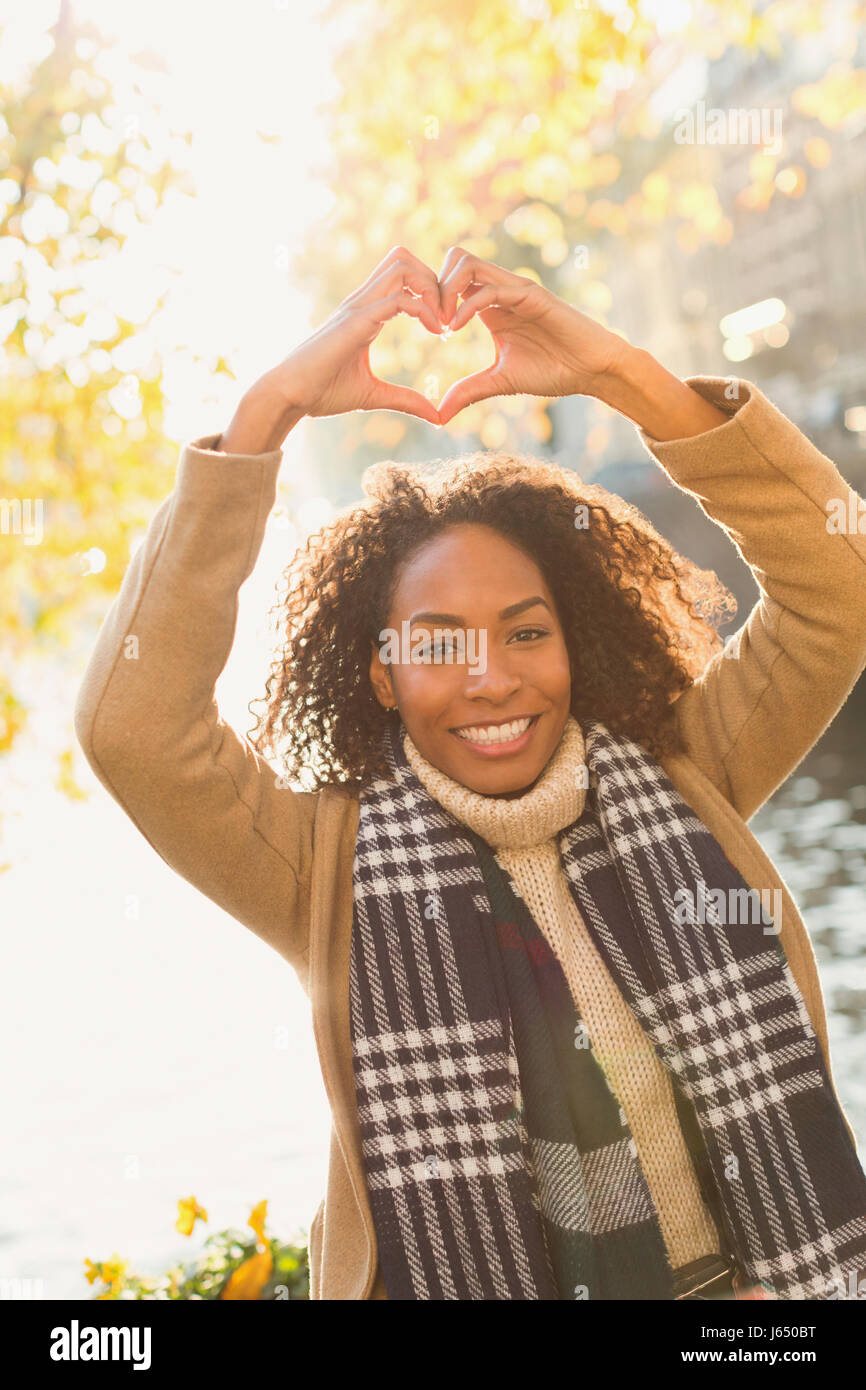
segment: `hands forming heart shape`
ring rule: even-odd
[[[624,339],[580,312],[528,276],[519,275],[454,246],[448,251],[438,276],[403,246],[394,247],[359,289],[346,299],[324,325],[280,365],[281,386],[302,413],[321,417],[353,410],[391,409],[411,414],[442,426],[472,402],[499,395],[529,394],[548,398],[573,394],[598,395],[606,377],[616,368],[628,346]],[[386,322],[400,312],[413,315],[434,335],[460,331],[476,313],[489,331],[497,352],[489,366],[454,383],[437,406],[416,390],[379,379],[369,366],[369,348]]]

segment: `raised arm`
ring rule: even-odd
[[[688,754],[746,820],[750,818],[795,768],[834,718],[866,665],[866,536],[848,529],[848,516],[857,514],[858,499],[837,469],[755,386],[738,379],[692,378],[684,385],[724,413],[724,422],[693,437],[652,437],[642,430],[643,441],[674,482],[698,500],[702,510],[728,533],[754,576],[761,594],[744,622],[699,678],[675,703]],[[845,530],[834,529],[838,499],[844,507]]]
[[[245,394],[225,434],[202,436],[182,449],[174,491],[158,508],[102,626],[76,700],[75,734],[97,776],[164,861],[277,950],[303,975],[309,935],[309,890],[317,794],[283,788],[272,768],[220,715],[214,689],[234,643],[239,587],[253,570],[273,504],[285,435],[305,415],[326,415],[354,409],[395,408],[439,420],[435,409],[422,395],[377,381],[368,368],[368,347],[387,319],[400,312],[413,313],[438,332],[438,290],[433,272],[405,261],[395,250],[326,324]],[[419,291],[407,299],[404,283]]]
[[[859,500],[837,469],[754,385],[732,378],[677,378],[646,352],[635,348],[534,281],[454,247],[441,268],[443,318],[459,329],[477,312],[491,333],[498,352],[494,364],[454,385],[439,406],[443,423],[473,401],[500,394],[527,393],[548,397],[581,394],[599,398],[638,425],[643,442],[675,482],[698,500],[706,514],[726,530],[755,575],[761,597],[725,652],[713,658],[698,681],[677,699],[677,714],[689,755],[744,819],[748,819],[802,760],[843,704],[866,663],[866,535],[832,526],[837,512],[857,516]]]
[[[315,795],[278,789],[275,771],[220,716],[213,690],[233,645],[240,586],[253,569],[274,500],[282,453],[278,448],[258,455],[212,452],[217,436],[207,436],[183,447],[173,493],[159,506],[101,629],[74,708],[76,735],[95,773],[151,845],[170,866],[298,966],[306,950],[307,898]]]

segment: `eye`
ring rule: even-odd
[[[520,629],[512,635],[512,640],[519,640],[523,642],[536,640],[550,635],[549,630],[538,627],[527,627]]]
[[[424,664],[432,662],[445,662],[450,664],[450,659],[460,654],[461,644],[459,640],[455,641],[454,635],[450,633],[432,637],[422,643],[418,642],[418,637],[413,639],[413,661]]]
[[[443,640],[439,639],[426,645],[422,650],[425,655],[432,653],[436,657],[440,657],[446,653],[451,654],[457,650],[455,643],[450,639]]]

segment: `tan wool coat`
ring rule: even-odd
[[[353,1080],[348,989],[357,795],[339,787],[297,792],[281,787],[276,770],[221,718],[213,690],[234,642],[238,589],[254,568],[275,496],[282,451],[232,456],[211,449],[220,436],[207,434],[182,448],[174,490],[157,510],[101,628],[75,704],[76,734],[97,777],[164,861],[266,942],[294,968],[311,1001],[314,1035],[333,1118],[327,1188],[310,1230],[311,1297],[321,1299],[385,1298],[363,1169]],[[728,532],[755,577],[761,594],[730,650],[718,653],[674,705],[687,752],[661,761],[668,776],[752,888],[783,892],[780,939],[830,1069],[825,1012],[812,946],[793,898],[746,823],[805,756],[843,704],[866,663],[866,536],[828,530],[829,507],[853,493],[836,468],[755,386],[741,380],[697,376],[687,383],[728,414],[729,420],[699,436],[661,443],[637,433],[668,476]],[[138,638],[138,659],[126,659],[126,636]]]

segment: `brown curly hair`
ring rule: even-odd
[[[683,750],[670,705],[724,645],[716,626],[736,611],[736,601],[713,571],[705,571],[673,550],[636,508],[598,485],[585,485],[577,474],[550,461],[498,451],[478,451],[450,461],[418,465],[383,462],[366,469],[361,483],[365,498],[308,539],[285,570],[276,611],[283,631],[262,698],[249,704],[266,706],[249,738],[262,756],[281,758],[288,777],[303,784],[364,786],[386,771],[381,744],[386,727],[400,714],[381,708],[368,675],[371,649],[385,625],[400,568],[416,549],[455,523],[486,524],[523,550],[536,563],[554,597],[572,668],[571,712],[579,723],[594,719],[642,744],[655,757]]]

